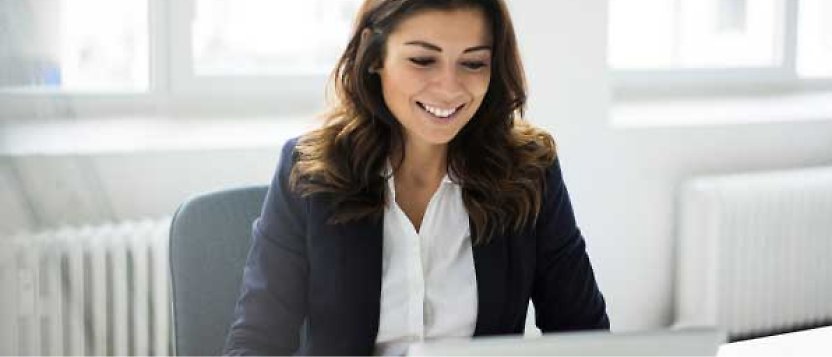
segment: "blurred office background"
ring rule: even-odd
[[[528,119],[554,133],[572,199],[600,285],[606,296],[614,331],[634,331],[686,325],[722,325],[739,338],[827,324],[832,320],[832,267],[826,258],[832,253],[832,19],[832,0],[509,0],[529,82]],[[0,0],[0,247],[0,354],[169,354],[170,317],[164,255],[169,219],[181,202],[199,193],[269,182],[283,141],[319,124],[316,118],[323,109],[326,78],[346,40],[359,0]],[[150,255],[120,263],[95,249],[142,246]],[[121,313],[128,326],[118,327],[112,315]],[[119,283],[127,297],[115,303]]]

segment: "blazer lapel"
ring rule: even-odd
[[[473,247],[473,255],[477,281],[478,299],[478,312],[474,336],[491,335],[500,333],[506,329],[501,324],[507,296],[508,281],[508,258],[507,239],[499,234],[486,244],[481,244]]]
[[[337,318],[327,322],[333,331],[340,331],[337,337],[327,336],[327,340],[318,342],[325,344],[320,351],[310,351],[310,354],[321,354],[325,351],[340,351],[344,354],[353,355],[361,355],[372,354],[378,330],[379,324],[382,265],[383,222],[379,219],[364,218],[356,221],[340,224],[331,225],[322,220],[318,226],[320,237],[327,237],[317,250],[329,261],[319,265],[327,274],[336,278],[328,280],[336,294],[322,298],[327,300],[338,309]]]
[[[374,219],[366,218],[354,223],[343,225],[341,229],[341,235],[345,238],[342,246],[349,252],[344,256],[345,262],[339,269],[344,269],[349,272],[350,276],[347,280],[351,285],[349,289],[355,292],[355,301],[359,302],[362,312],[359,316],[368,316],[365,321],[350,321],[346,328],[355,328],[357,334],[369,343],[367,354],[371,353],[378,333],[380,308],[380,299],[382,283],[382,261],[383,223],[381,219]]]

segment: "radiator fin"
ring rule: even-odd
[[[717,325],[726,329],[733,340],[812,327],[832,322],[832,260],[828,259],[832,250],[832,168],[814,168],[788,171],[741,174],[693,179],[684,185],[680,197],[680,214],[678,238],[677,326]]]
[[[131,221],[97,226],[69,227],[35,233],[22,233],[7,239],[0,239],[0,296],[4,301],[0,306],[0,355],[168,355],[172,353],[171,343],[168,247],[169,217],[158,220]]]

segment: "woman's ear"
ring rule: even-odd
[[[366,46],[367,42],[372,34],[372,30],[368,27],[366,27],[362,29],[360,37],[360,42],[361,44]]]
[[[381,64],[375,63],[368,68],[368,72],[372,74],[376,74],[380,72],[383,68],[383,67],[379,65]]]
[[[368,27],[361,30],[360,40],[360,44],[359,48],[363,49],[369,45],[370,38],[373,34],[373,30]],[[368,73],[373,74],[379,73],[383,67],[381,61],[383,60],[379,59],[372,63],[369,67],[367,71]]]

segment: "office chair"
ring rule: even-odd
[[[174,354],[179,355],[220,355],[228,332],[240,287],[243,269],[249,247],[252,223],[259,215],[268,186],[257,186],[220,191],[193,197],[181,205],[173,217],[170,234],[170,261],[172,285],[174,336]]]

